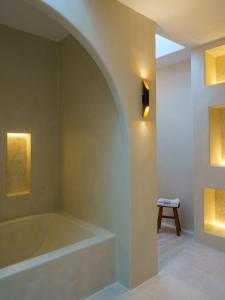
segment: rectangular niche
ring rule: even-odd
[[[205,188],[204,191],[204,231],[225,236],[225,190],[223,189],[211,188]]]
[[[210,165],[213,166],[218,166],[225,167],[225,105],[221,106],[215,106],[209,107],[209,122],[210,152]]]
[[[7,152],[6,175],[6,193],[7,197],[17,196],[26,194],[30,193],[30,181],[31,159],[31,134],[27,133],[7,133]]]
[[[205,84],[208,85],[216,84],[220,83],[225,82],[225,45],[223,45],[218,47],[210,49],[206,51],[205,52]]]

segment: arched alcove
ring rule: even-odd
[[[117,278],[126,283],[129,277],[130,218],[129,157],[128,137],[125,128],[121,123],[121,118],[117,104],[105,78],[98,66],[83,47],[78,40],[68,33],[66,37],[58,41],[49,39],[49,28],[47,38],[43,36],[44,25],[38,35],[29,30],[29,18],[18,26],[12,26],[9,20],[10,27],[1,25],[0,30],[4,46],[1,50],[2,68],[4,75],[1,82],[2,97],[1,101],[2,113],[0,130],[11,133],[28,132],[31,137],[31,171],[27,178],[30,183],[29,190],[22,194],[17,194],[10,190],[10,202],[7,195],[2,195],[0,220],[2,221],[35,214],[50,212],[60,209],[69,213],[76,217],[109,230],[116,234],[116,262]],[[43,21],[50,25],[41,12],[37,17],[36,23]],[[12,14],[17,19],[21,18],[20,12]],[[5,181],[11,183],[12,178],[7,175]],[[27,10],[36,18],[35,14],[28,6]],[[3,165],[5,159],[1,158]],[[4,173],[1,178],[5,180]],[[9,89],[10,83],[13,88]]]
[[[45,1],[28,0],[28,2],[36,7],[41,10],[55,20],[65,28],[77,39],[97,64],[109,86],[113,95],[116,106],[118,111],[119,119],[124,136],[124,139],[128,141],[128,120],[126,110],[123,103],[122,96],[118,90],[118,89],[106,62],[104,61],[103,57],[97,48],[97,43],[93,43],[89,38],[89,34],[93,34],[94,36],[94,29],[90,21],[88,24],[88,19],[92,17],[88,13],[89,5],[91,10],[92,3],[85,1],[76,1],[76,3],[70,4],[69,2],[65,3],[61,2],[61,3],[53,1]],[[76,22],[73,22],[74,18],[72,11],[74,11],[75,8],[77,8]],[[71,7],[71,19],[68,13],[71,5]],[[87,35],[85,28],[90,32]]]
[[[115,129],[109,130],[108,137],[108,143],[104,143],[109,150],[112,156],[101,161],[101,153],[103,149],[99,149],[98,158],[95,162],[100,161],[104,171],[111,169],[109,176],[102,174],[102,180],[97,183],[98,177],[93,173],[97,171],[98,166],[95,164],[96,170],[92,169],[92,172],[86,177],[82,171],[83,176],[82,182],[90,178],[94,190],[98,189],[105,196],[103,200],[95,191],[92,195],[93,202],[88,204],[88,189],[86,189],[84,184],[77,188],[70,182],[63,180],[63,191],[67,190],[64,204],[66,208],[75,212],[79,211],[78,216],[84,218],[102,226],[106,226],[110,230],[117,234],[116,253],[116,258],[117,280],[128,287],[131,286],[131,214],[131,210],[130,163],[130,152],[129,129],[127,112],[122,99],[121,91],[119,92],[108,66],[100,52],[96,47],[99,43],[93,43],[83,29],[87,27],[87,22],[90,16],[82,14],[88,11],[86,6],[88,2],[80,1],[74,4],[81,10],[76,19],[76,24],[71,19],[67,18],[63,13],[63,8],[68,9],[68,6],[63,4],[44,1],[32,1],[28,1],[46,13],[58,22],[70,32],[82,46],[90,56],[98,67],[102,77],[101,81],[106,81],[111,94],[110,98],[115,104],[117,115],[117,124],[121,128],[122,142],[120,136],[116,142]],[[72,202],[68,193],[69,190],[76,191],[80,198]],[[73,148],[68,142],[66,149],[67,156],[66,167],[70,166],[69,155]],[[112,137],[117,145],[117,150],[112,152],[110,137]],[[89,82],[84,82],[83,91],[88,90]],[[83,99],[88,108],[91,108],[89,99]],[[105,118],[110,120],[104,112],[98,116],[102,119]],[[85,118],[85,113],[82,117],[82,111],[80,111],[80,118]],[[71,170],[70,178],[75,173]],[[94,30],[90,22],[89,27]],[[82,205],[78,204],[83,201]],[[118,149],[119,143],[121,143]],[[89,158],[93,155],[92,153]]]
[[[98,114],[101,108],[100,118],[95,118],[97,124],[103,115],[109,118],[105,124],[112,126],[114,119],[116,126],[110,133],[117,132],[110,141],[109,136],[103,134],[106,142],[105,160],[101,160],[101,155],[97,158],[109,172],[102,179],[102,185],[95,185],[96,191],[101,192],[109,201],[103,201],[100,207],[94,206],[98,213],[105,210],[106,214],[101,214],[101,220],[98,220],[99,224],[104,224],[112,231],[117,233],[117,280],[129,287],[135,287],[157,273],[156,245],[156,233],[155,229],[156,215],[156,175],[155,122],[155,27],[152,21],[138,14],[113,0],[103,1],[76,0],[72,1],[36,0],[27,0],[27,2],[35,6],[58,22],[69,31],[72,35],[85,49],[98,67],[100,81],[107,80],[103,90],[109,95],[111,108],[113,102],[116,108],[114,117],[108,115],[103,103],[99,104]],[[143,121],[141,111],[141,87],[143,78],[150,80],[151,85],[150,117]],[[120,144],[116,151],[111,151],[110,143],[114,142],[118,144],[118,139]],[[113,179],[116,195],[110,195],[103,191],[113,191],[111,184]],[[122,164],[116,168],[117,164],[113,165],[113,160],[120,161],[122,156]],[[96,135],[93,140],[89,139],[90,145],[95,146]],[[87,136],[90,132],[86,122],[84,126]],[[89,213],[85,216],[95,222],[94,217]],[[68,120],[75,121],[69,117],[70,111],[68,108]],[[98,126],[96,133],[100,132],[101,126]],[[68,159],[67,170],[71,167]],[[81,127],[81,119],[76,125]],[[87,201],[84,209],[88,211]],[[89,87],[82,82],[82,87]],[[107,154],[112,155],[112,162]],[[82,114],[76,116],[78,121]],[[81,193],[87,192],[84,187]],[[86,143],[81,140],[79,145]],[[84,103],[88,103],[85,98]],[[68,145],[70,150],[72,145]],[[84,210],[81,215],[85,215]]]

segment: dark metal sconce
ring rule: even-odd
[[[148,115],[150,110],[149,103],[149,88],[150,90],[148,82],[145,80],[143,80],[143,93],[142,97],[143,113],[143,118],[146,118]]]

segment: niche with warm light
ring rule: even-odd
[[[150,90],[148,82],[145,80],[143,80],[143,90],[142,99],[142,103],[143,111],[142,109],[143,117],[146,118],[149,114],[149,109],[150,111],[149,102],[149,88]]]
[[[209,188],[205,188],[204,191],[204,230],[211,233],[215,234],[224,235],[225,237],[225,189]]]
[[[31,134],[27,133],[7,133],[7,151],[6,174],[6,193],[7,197],[17,196],[26,194],[30,193],[30,181],[31,159]]]
[[[225,82],[225,45],[223,45],[218,47],[210,49],[206,51],[205,52],[205,84],[208,85],[216,84]]]
[[[218,166],[225,167],[225,105],[220,105],[222,106],[213,106],[209,107],[209,128],[210,148],[210,165],[213,166]]]

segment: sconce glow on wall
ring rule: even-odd
[[[146,118],[149,114],[150,109],[149,104],[149,90],[150,90],[148,82],[145,80],[143,80],[143,92],[142,97],[143,113],[143,118]]]
[[[6,193],[7,197],[17,196],[26,194],[30,193],[30,181],[31,159],[31,133],[7,133],[7,149],[6,182]]]

